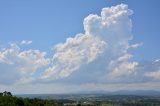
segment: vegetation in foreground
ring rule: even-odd
[[[0,93],[0,106],[160,106],[160,97],[156,97],[138,96],[119,96],[121,95],[113,96],[100,96],[88,97],[82,96],[81,99],[78,99],[78,102],[75,98],[77,97],[70,98],[70,96],[67,96],[71,99],[56,99],[58,100],[52,99],[48,99],[28,98],[24,98],[13,96],[12,95],[10,92],[4,91],[6,92]]]
[[[45,100],[36,98],[32,99],[28,98],[23,98],[12,96],[13,95],[9,92],[8,92],[4,91],[6,92],[0,93],[0,106],[61,106],[61,104],[57,104],[59,103],[54,100]]]

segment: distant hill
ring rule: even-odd
[[[133,91],[125,90],[121,90],[119,91],[115,91],[111,92],[105,91],[86,91],[78,92],[78,94],[97,94],[112,95],[128,95],[143,96],[160,96],[160,91],[148,90],[137,90]]]
[[[118,96],[118,95],[122,96],[120,95],[125,96],[151,96],[160,97],[160,91],[148,90],[138,90],[132,91],[124,90],[111,92],[100,90],[102,91],[83,91],[74,93],[58,94],[26,94],[16,95],[17,97],[30,98],[34,98],[49,99],[59,99],[57,100],[62,99],[74,98],[89,97],[93,97],[98,96],[96,97],[105,96]]]

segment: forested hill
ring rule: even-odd
[[[57,101],[53,100],[46,100],[34,98],[35,99],[26,98],[22,98],[14,96],[11,96],[13,95],[9,92],[5,91],[6,92],[0,93],[0,106],[61,106],[61,103],[60,105]]]

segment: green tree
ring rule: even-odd
[[[7,92],[7,96],[12,96],[11,92]]]
[[[0,96],[3,96],[3,93],[0,92]]]

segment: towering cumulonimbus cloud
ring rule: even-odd
[[[52,62],[52,66],[47,69],[44,73],[41,78],[44,79],[55,79],[64,78],[69,76],[73,73],[75,73],[82,67],[86,64],[89,66],[90,65],[94,67],[92,64],[95,60],[98,63],[103,63],[103,64],[99,66],[99,70],[93,70],[93,72],[98,71],[106,74],[102,77],[111,79],[125,75],[127,75],[133,73],[135,68],[138,64],[138,62],[132,62],[131,63],[130,58],[132,58],[132,54],[128,53],[128,49],[132,47],[132,45],[129,45],[129,40],[133,39],[132,32],[132,23],[130,18],[129,17],[134,12],[131,10],[127,8],[129,7],[125,4],[121,4],[119,5],[110,7],[102,9],[101,14],[100,16],[93,14],[91,14],[85,18],[83,23],[85,32],[84,34],[77,34],[75,37],[71,38],[67,38],[66,42],[55,45],[55,52],[53,56]],[[87,71],[84,73],[82,74],[87,74]],[[101,68],[104,67],[103,69]]]

